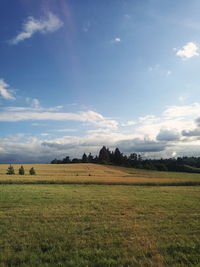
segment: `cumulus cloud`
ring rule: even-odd
[[[95,155],[100,149],[104,145],[108,146],[111,150],[117,147],[124,153],[130,153],[135,152],[140,153],[145,157],[170,157],[175,155],[174,152],[176,152],[176,156],[191,155],[198,155],[200,151],[199,127],[200,127],[199,107],[198,103],[187,105],[167,107],[161,115],[157,117],[153,115],[149,115],[141,117],[135,120],[135,124],[130,128],[126,128],[126,133],[123,133],[123,125],[118,125],[117,121],[105,117],[101,114],[90,110],[82,112],[78,112],[74,113],[46,111],[36,102],[35,110],[29,110],[23,111],[12,108],[0,111],[0,120],[9,121],[37,120],[35,121],[50,120],[67,121],[69,120],[82,122],[83,131],[80,136],[78,133],[67,135],[67,131],[71,132],[70,128],[57,130],[65,136],[54,138],[55,134],[48,136],[43,132],[39,135],[40,139],[34,138],[22,137],[17,141],[11,139],[1,139],[0,146],[0,160],[9,162],[9,159],[19,159],[23,158],[24,162],[30,161],[35,162],[47,162],[56,157],[61,158],[67,155],[74,157],[80,157],[84,152],[88,153],[91,152]],[[30,154],[26,157],[26,153]]]
[[[197,127],[191,130],[183,130],[182,133],[183,136],[192,137],[199,137],[200,135],[200,118],[197,118],[195,121],[195,122],[197,126]]]
[[[50,12],[49,12],[45,18],[41,19],[36,19],[33,17],[28,17],[24,24],[22,26],[22,31],[15,37],[9,42],[12,44],[17,44],[23,40],[31,38],[34,34],[38,32],[43,34],[47,33],[51,33],[56,31],[63,26],[63,22],[55,15]]]
[[[198,126],[199,128],[200,126],[200,117],[196,119],[196,123]]]
[[[13,96],[8,88],[11,87],[2,79],[0,79],[0,96],[5,99],[8,100],[15,100],[15,97]]]
[[[158,139],[162,137],[159,134],[161,130],[166,129],[171,132],[181,133],[183,129],[184,130],[188,130],[187,131],[196,127],[196,125],[194,121],[198,116],[199,118],[200,110],[200,104],[198,103],[194,103],[189,105],[170,106],[165,109],[161,114],[161,115],[157,117],[153,115],[149,115],[142,117],[139,118],[134,128],[134,132],[135,136],[140,137],[138,138],[147,137],[153,140],[157,140],[157,136],[159,135]],[[162,138],[164,138],[163,135]]]
[[[59,138],[48,140],[39,139],[34,137],[26,139],[16,142],[15,139],[1,140],[0,151],[0,161],[6,163],[27,163],[31,162],[42,163],[40,162],[46,163],[50,162],[54,158],[62,158],[68,155],[72,157],[81,157],[84,152],[88,153],[91,152],[94,156],[99,152],[100,148],[104,145],[108,146],[112,150],[118,146],[122,152],[127,153],[135,152],[140,153],[145,157],[171,157],[175,150],[177,156],[186,155],[197,155],[200,151],[200,147],[197,142],[192,142],[184,143],[181,145],[172,144],[168,142],[137,138],[129,138],[125,135],[114,133],[109,134],[107,133],[98,134],[91,134],[80,137],[81,136],[64,136]]]
[[[188,42],[187,44],[182,47],[182,49],[179,49],[176,53],[176,55],[180,57],[184,60],[189,59],[195,56],[199,56],[199,51],[198,53],[199,49],[198,47],[195,43],[191,42]]]
[[[180,135],[177,131],[165,129],[161,129],[156,138],[159,141],[178,141],[180,139]]]
[[[125,140],[119,141],[117,145],[122,151],[129,152],[129,153],[133,152],[137,152],[141,153],[146,152],[159,152],[165,150],[166,146],[166,144],[162,142],[157,142],[153,140],[148,140],[144,139],[134,138],[135,139]]]
[[[196,136],[200,136],[200,128],[195,128],[197,129],[189,130],[190,131],[183,130],[182,133],[183,136],[192,137]]]

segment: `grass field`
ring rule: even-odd
[[[4,267],[11,266],[154,266],[200,266],[200,186],[184,186],[185,182],[198,182],[200,178],[199,174],[157,172],[87,164],[76,164],[74,165],[34,165],[37,175],[33,176],[28,175],[22,176],[15,175],[11,176],[5,175],[8,165],[0,165],[0,266]],[[164,182],[165,186],[145,186],[144,184],[158,185]],[[136,184],[141,186],[124,186],[124,184]],[[26,172],[32,165],[24,165]],[[15,171],[20,166],[14,165]],[[55,184],[40,184],[41,182],[50,183]],[[78,184],[64,184],[73,182]],[[173,186],[166,186],[169,182]],[[9,181],[14,184],[5,184]],[[175,186],[178,182],[181,186]]]
[[[187,185],[200,185],[200,174],[171,172],[164,172],[152,171],[129,168],[118,167],[97,165],[98,164],[59,164],[61,165],[47,164],[23,165],[25,169],[25,175],[6,175],[6,171],[9,165],[5,165],[1,164],[0,167],[0,183],[60,183],[71,183],[108,184],[128,184],[135,185],[139,184],[150,185],[180,185],[178,184]],[[33,165],[38,175],[32,176],[28,175],[28,171]],[[17,174],[20,165],[13,165]]]
[[[199,186],[181,187],[161,187],[101,185],[1,185],[0,231],[0,266],[199,266],[200,262],[200,190]]]

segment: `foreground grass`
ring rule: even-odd
[[[125,186],[69,185],[0,185],[0,204],[0,266],[167,266],[200,266],[200,261],[200,187],[166,187]]]
[[[0,184],[12,183],[15,184],[19,183],[30,184],[46,184],[50,183],[65,184],[63,183],[69,184],[73,183],[78,184],[111,184],[144,185],[200,185],[200,174],[190,173],[163,172],[155,171],[142,170],[138,169],[117,167],[111,166],[107,166],[95,164],[61,164],[57,165],[51,164],[40,164],[30,165],[26,164],[24,165],[25,171],[25,175],[6,175],[6,172],[8,165],[3,165],[3,163],[0,167]],[[35,169],[37,174],[37,175],[28,176],[28,171],[33,165]],[[16,173],[21,165],[14,165]]]

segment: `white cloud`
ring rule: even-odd
[[[127,124],[129,126],[135,125],[137,123],[134,121],[128,121]]]
[[[25,106],[21,107],[17,106],[12,106],[5,108],[6,111],[13,112],[31,112],[29,111],[38,112],[49,112],[58,111],[64,107],[62,106],[57,106],[48,108],[42,107],[39,100],[35,98],[34,99],[30,98],[26,98],[26,102],[30,105],[27,107]]]
[[[117,37],[113,40],[116,42],[121,42],[121,38]]]
[[[121,42],[121,38],[119,37],[114,38],[112,41],[111,39],[111,43],[120,43]]]
[[[57,132],[74,132],[78,131],[75,129],[67,128],[65,129],[60,129],[54,130]]]
[[[198,117],[200,113],[200,104],[198,103],[194,103],[190,105],[172,106],[171,106],[166,109],[163,114],[164,116],[169,118],[186,117],[190,117],[190,116],[194,117]]]
[[[103,117],[102,115],[96,112],[90,110],[88,111],[83,111],[78,113],[56,112],[45,111],[41,110],[37,110],[20,107],[9,107],[4,111],[0,112],[0,121],[15,122],[15,121],[36,120],[55,120],[59,121],[66,120],[79,121],[89,123],[95,125],[99,127],[103,127],[113,129],[117,129],[118,125],[118,123],[114,120]]]
[[[146,157],[171,157],[173,152],[176,151],[176,156],[189,155],[198,155],[200,151],[199,141],[185,142],[174,142],[174,143],[143,138],[136,138],[133,136],[124,135],[119,133],[110,132],[110,133],[91,133],[81,137],[79,136],[64,136],[60,138],[45,140],[44,141],[42,136],[41,139],[33,137],[25,137],[23,141],[6,140],[2,140],[0,150],[0,158],[1,162],[9,163],[12,162],[30,163],[36,162],[40,163],[43,162],[48,163],[54,158],[62,158],[68,155],[71,157],[81,157],[84,152],[88,153],[91,152],[94,156],[99,152],[100,148],[104,145],[108,146],[112,150],[118,146],[121,151],[128,153],[136,152],[139,153]]]
[[[39,110],[37,111],[12,111],[8,109],[0,113],[0,120],[5,121],[40,120],[71,120],[83,122],[86,128],[82,130],[81,134],[65,135],[65,132],[71,132],[71,129],[58,129],[58,132],[64,133],[64,136],[53,138],[45,133],[41,134],[39,139],[34,137],[23,137],[18,141],[14,140],[20,136],[5,139],[1,139],[0,154],[0,159],[9,161],[9,159],[17,159],[25,162],[29,161],[48,162],[55,157],[63,158],[67,154],[73,157],[80,157],[84,152],[96,154],[104,144],[112,149],[118,146],[122,152],[129,153],[134,152],[141,153],[145,157],[171,157],[176,152],[176,156],[189,155],[197,155],[200,151],[199,129],[200,123],[200,102],[189,105],[171,106],[166,108],[159,116],[149,115],[138,118],[133,126],[123,133],[123,128],[118,127],[118,122],[105,117],[98,113],[90,110],[83,112],[72,113],[62,112],[52,112]]]
[[[44,137],[46,137],[50,135],[49,133],[41,133],[40,135]]]
[[[32,101],[32,104],[33,108],[39,108],[40,106],[40,101],[38,99],[34,98]]]
[[[198,47],[195,43],[191,42],[188,43],[179,50],[176,53],[176,55],[180,57],[184,60],[191,58],[195,56],[199,56],[199,51],[198,53],[199,48]]]
[[[15,98],[10,92],[8,89],[10,86],[2,79],[0,79],[0,93],[1,97],[2,97],[7,100],[14,100]]]
[[[123,123],[120,125],[125,127],[128,126],[132,126],[136,124],[136,122],[134,121],[128,121],[125,123]]]
[[[54,32],[60,28],[62,27],[63,23],[58,17],[50,12],[47,15],[47,17],[42,19],[36,19],[33,17],[28,17],[26,21],[23,25],[22,27],[22,31],[15,37],[9,42],[12,44],[17,44],[22,41],[24,40],[32,37],[32,35],[38,32],[43,34],[48,33]]]

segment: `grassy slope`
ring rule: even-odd
[[[199,266],[200,262],[200,187],[147,187],[143,186],[139,187],[83,185],[1,185],[0,200],[1,204],[0,211],[0,266],[131,266]]]
[[[26,173],[27,174],[23,176],[17,175],[5,175],[8,165],[0,165],[0,183],[79,183],[102,184],[134,184],[132,185],[143,184],[158,185],[187,184],[200,185],[200,174],[187,173],[165,172],[152,171],[135,169],[131,168],[123,168],[117,167],[105,166],[94,164],[67,164],[63,165],[43,164],[39,164],[37,165],[33,165],[38,175],[33,176],[27,175],[28,171],[32,165],[24,165]],[[19,169],[20,165],[14,165],[15,171]]]

